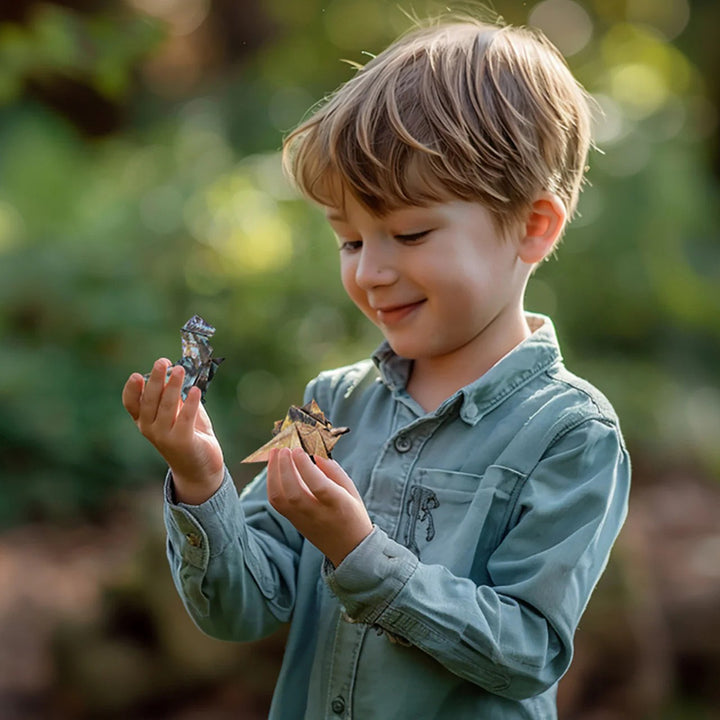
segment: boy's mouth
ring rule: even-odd
[[[383,307],[374,308],[378,321],[384,325],[390,325],[401,321],[413,312],[426,301],[423,299],[416,302],[398,305],[391,305]]]

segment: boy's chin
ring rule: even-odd
[[[397,339],[384,335],[385,339],[395,354],[400,357],[407,360],[416,360],[421,354],[418,349],[410,344]]]

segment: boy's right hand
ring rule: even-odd
[[[172,473],[177,500],[190,504],[200,504],[209,498],[221,485],[224,475],[224,463],[222,451],[207,414],[201,404],[201,391],[196,387],[191,388],[184,403],[180,394],[185,370],[180,366],[174,366],[166,383],[167,369],[173,364],[165,358],[156,361],[147,381],[138,373],[133,373],[125,384],[122,395],[123,404],[140,431],[156,448],[168,464]]]

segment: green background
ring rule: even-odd
[[[101,567],[85,621],[63,610],[63,600],[44,604],[47,630],[33,654],[45,663],[33,682],[12,676],[0,684],[0,702],[22,717],[183,717],[177,709],[207,701],[206,717],[223,717],[219,696],[238,717],[262,717],[282,639],[249,650],[203,640],[182,613],[170,614],[172,591],[149,601],[147,587],[165,576],[158,515],[162,462],[123,412],[119,393],[130,371],[147,371],[156,356],[180,357],[179,327],[196,312],[216,326],[215,354],[227,357],[210,389],[207,404],[238,486],[250,478],[239,460],[265,440],[274,420],[300,399],[305,383],[322,369],[367,356],[380,338],[343,295],[332,236],[318,212],[296,197],[281,174],[278,152],[283,136],[324,95],[353,74],[348,61],[361,63],[411,24],[409,15],[443,10],[444,4],[357,0],[110,0],[17,3],[0,11],[0,579],[0,628],[15,622],[12,577],[48,577],[47,593],[73,574],[83,554]],[[596,642],[615,633],[636,641],[582,654],[594,672],[567,682],[566,717],[649,717],[705,718],[718,698],[705,676],[720,669],[717,628],[712,643],[687,625],[688,613],[717,623],[718,612],[706,616],[679,591],[692,584],[707,605],[719,605],[720,517],[717,476],[720,470],[720,281],[718,100],[720,95],[719,5],[711,0],[549,0],[540,3],[497,1],[493,7],[508,23],[540,25],[567,55],[570,66],[604,111],[596,117],[597,142],[579,212],[556,255],[539,269],[529,286],[527,308],[553,315],[569,367],[603,389],[618,410],[637,470],[630,520],[588,626]],[[220,690],[246,670],[251,656],[256,673],[236,695]],[[109,701],[99,689],[125,672],[128,690]],[[650,680],[619,672],[630,656]],[[112,561],[125,526],[127,555]],[[664,639],[655,650],[645,645],[661,626]],[[647,657],[666,659],[656,674],[649,673]],[[137,672],[149,656],[161,671]],[[679,574],[677,566],[696,568],[700,578]],[[167,646],[188,636],[171,660]],[[646,628],[648,613],[658,613],[659,625]],[[115,660],[93,662],[91,649]],[[83,527],[95,540],[77,540]]]

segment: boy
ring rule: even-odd
[[[133,373],[124,390],[124,406],[171,467],[165,490],[168,554],[176,586],[195,622],[207,633],[227,640],[253,640],[290,621],[288,643],[269,717],[281,719],[355,718],[361,720],[554,718],[557,682],[571,663],[573,633],[625,516],[630,464],[614,412],[600,393],[564,369],[550,319],[523,312],[523,294],[532,269],[552,252],[577,201],[589,143],[588,101],[556,50],[539,33],[457,19],[415,30],[372,60],[285,141],[286,165],[302,192],[323,207],[338,238],[342,282],[351,299],[382,331],[386,340],[370,360],[319,375],[306,389],[305,402],[314,397],[333,424],[352,427],[329,460],[286,449],[272,451],[267,468],[238,497],[196,388],[180,403],[181,368],[175,367],[165,385],[166,360],[157,360],[147,383]]]

